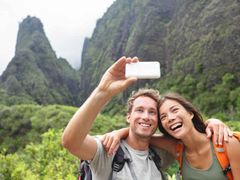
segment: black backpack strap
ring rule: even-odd
[[[161,171],[161,159],[155,150],[151,147],[149,149],[149,158],[154,161],[155,164],[158,170]]]
[[[119,147],[114,157],[112,164],[112,170],[116,172],[117,172],[121,171],[124,165],[126,160],[124,158],[124,152],[120,146]]]
[[[223,171],[224,175],[226,176],[229,171],[231,171],[231,168],[230,163]]]
[[[165,179],[165,177],[162,171],[161,160],[160,156],[159,156],[155,150],[151,147],[149,147],[149,158],[154,161],[155,164],[157,168],[161,174],[163,179]]]
[[[120,172],[122,169],[125,163],[126,161],[128,165],[133,179],[136,180],[137,180],[136,174],[135,173],[131,164],[132,162],[131,156],[129,152],[125,146],[121,144],[120,145],[114,157],[112,164],[112,170],[113,168],[112,175],[112,180],[118,179],[117,178],[117,172]]]

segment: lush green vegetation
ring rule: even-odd
[[[16,151],[24,147],[31,142],[40,142],[40,135],[48,130],[53,128],[58,129],[63,128],[66,124],[68,120],[73,114],[76,108],[71,107],[56,105],[43,106],[35,105],[21,105],[7,106],[1,105],[0,108],[0,141],[1,146],[0,149],[5,149],[8,153]]]
[[[52,129],[42,135],[41,136],[41,140],[42,139],[40,143],[29,143],[24,149],[20,150],[15,153],[11,154],[5,154],[3,149],[0,155],[0,162],[1,166],[0,171],[0,179],[7,179],[5,180],[14,179],[18,180],[25,179],[33,180],[40,179],[64,179],[68,180],[72,179],[76,179],[79,161],[68,153],[66,150],[61,147],[60,143],[61,131]]]
[[[1,166],[0,171],[0,179],[45,179],[76,179],[79,160],[71,155],[62,147],[60,142],[62,131],[71,117],[77,109],[75,107],[55,105],[44,106],[34,105],[22,105],[8,106],[0,105],[0,162]],[[107,107],[103,114],[99,114],[90,134],[102,134],[106,132],[126,126],[125,118],[121,110],[121,115],[115,111],[107,113]],[[240,125],[239,121],[225,121],[234,130],[240,130]],[[178,169],[177,163],[168,168],[167,173],[172,176]]]
[[[1,166],[0,171],[0,179],[76,179],[79,160],[70,155],[61,145],[60,141],[61,137],[62,129],[67,123],[77,109],[75,107],[55,105],[44,106],[34,105],[20,105],[10,106],[0,105],[0,162]],[[125,118],[121,115],[110,116],[106,115],[99,115],[92,129],[91,134],[102,134],[118,128],[126,126]]]

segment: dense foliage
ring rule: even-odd
[[[1,166],[0,171],[0,179],[39,179],[76,179],[79,160],[71,155],[60,144],[62,131],[71,117],[78,108],[73,107],[56,105],[47,106],[31,105],[22,105],[8,106],[0,105],[0,120],[0,162]],[[106,112],[107,108],[104,113],[99,115],[91,131],[91,134],[102,134],[112,130],[127,126],[126,125],[125,118],[122,114],[120,115],[115,112],[111,116]],[[240,130],[240,125],[239,121],[227,121],[226,123],[234,130]],[[168,168],[167,172],[172,176],[178,169],[177,163]]]
[[[5,180],[15,179],[16,180],[27,179],[31,180],[42,179],[65,179],[67,180],[76,179],[79,161],[68,153],[66,150],[61,147],[60,143],[61,131],[51,130],[47,132],[40,136],[42,137],[41,143],[29,143],[24,149],[17,152],[13,154],[9,154],[3,155],[5,154],[4,150],[0,155],[0,162],[1,166],[0,171],[0,179]]]
[[[61,145],[60,140],[61,140],[62,128],[66,126],[67,123],[77,109],[75,107],[55,105],[46,106],[32,105],[23,105],[7,106],[1,105],[0,108],[0,161],[1,166],[0,171],[0,179],[23,179],[27,177],[27,179],[76,179],[79,160],[70,155]],[[103,115],[100,114],[97,119],[92,129],[91,134],[101,134],[126,126],[126,124],[124,116],[117,115],[113,116]]]
[[[52,128],[57,129],[63,128],[67,123],[67,122],[73,114],[76,108],[68,106],[52,105],[44,107],[37,105],[20,105],[8,106],[0,105],[0,145],[1,143],[0,149],[4,149],[8,152],[14,152],[20,148],[24,147],[31,142],[40,142],[40,134],[41,134]]]

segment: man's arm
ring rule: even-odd
[[[62,137],[62,142],[63,146],[67,149],[74,155],[82,159],[88,159],[86,160],[92,159],[97,150],[97,146],[96,142],[93,137],[88,134],[98,114],[107,102],[115,95],[121,92],[127,88],[130,84],[137,80],[134,78],[125,78],[125,67],[126,63],[135,62],[139,60],[136,58],[130,58],[122,57],[111,66],[104,74],[99,84],[95,90],[94,90],[90,96],[84,103],[77,111],[69,122],[64,131]]]

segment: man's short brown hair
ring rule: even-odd
[[[134,100],[139,97],[142,96],[148,97],[152,99],[158,104],[160,98],[159,91],[152,89],[139,89],[138,91],[134,91],[130,97],[129,98],[127,102],[127,113],[131,113],[133,105]]]

